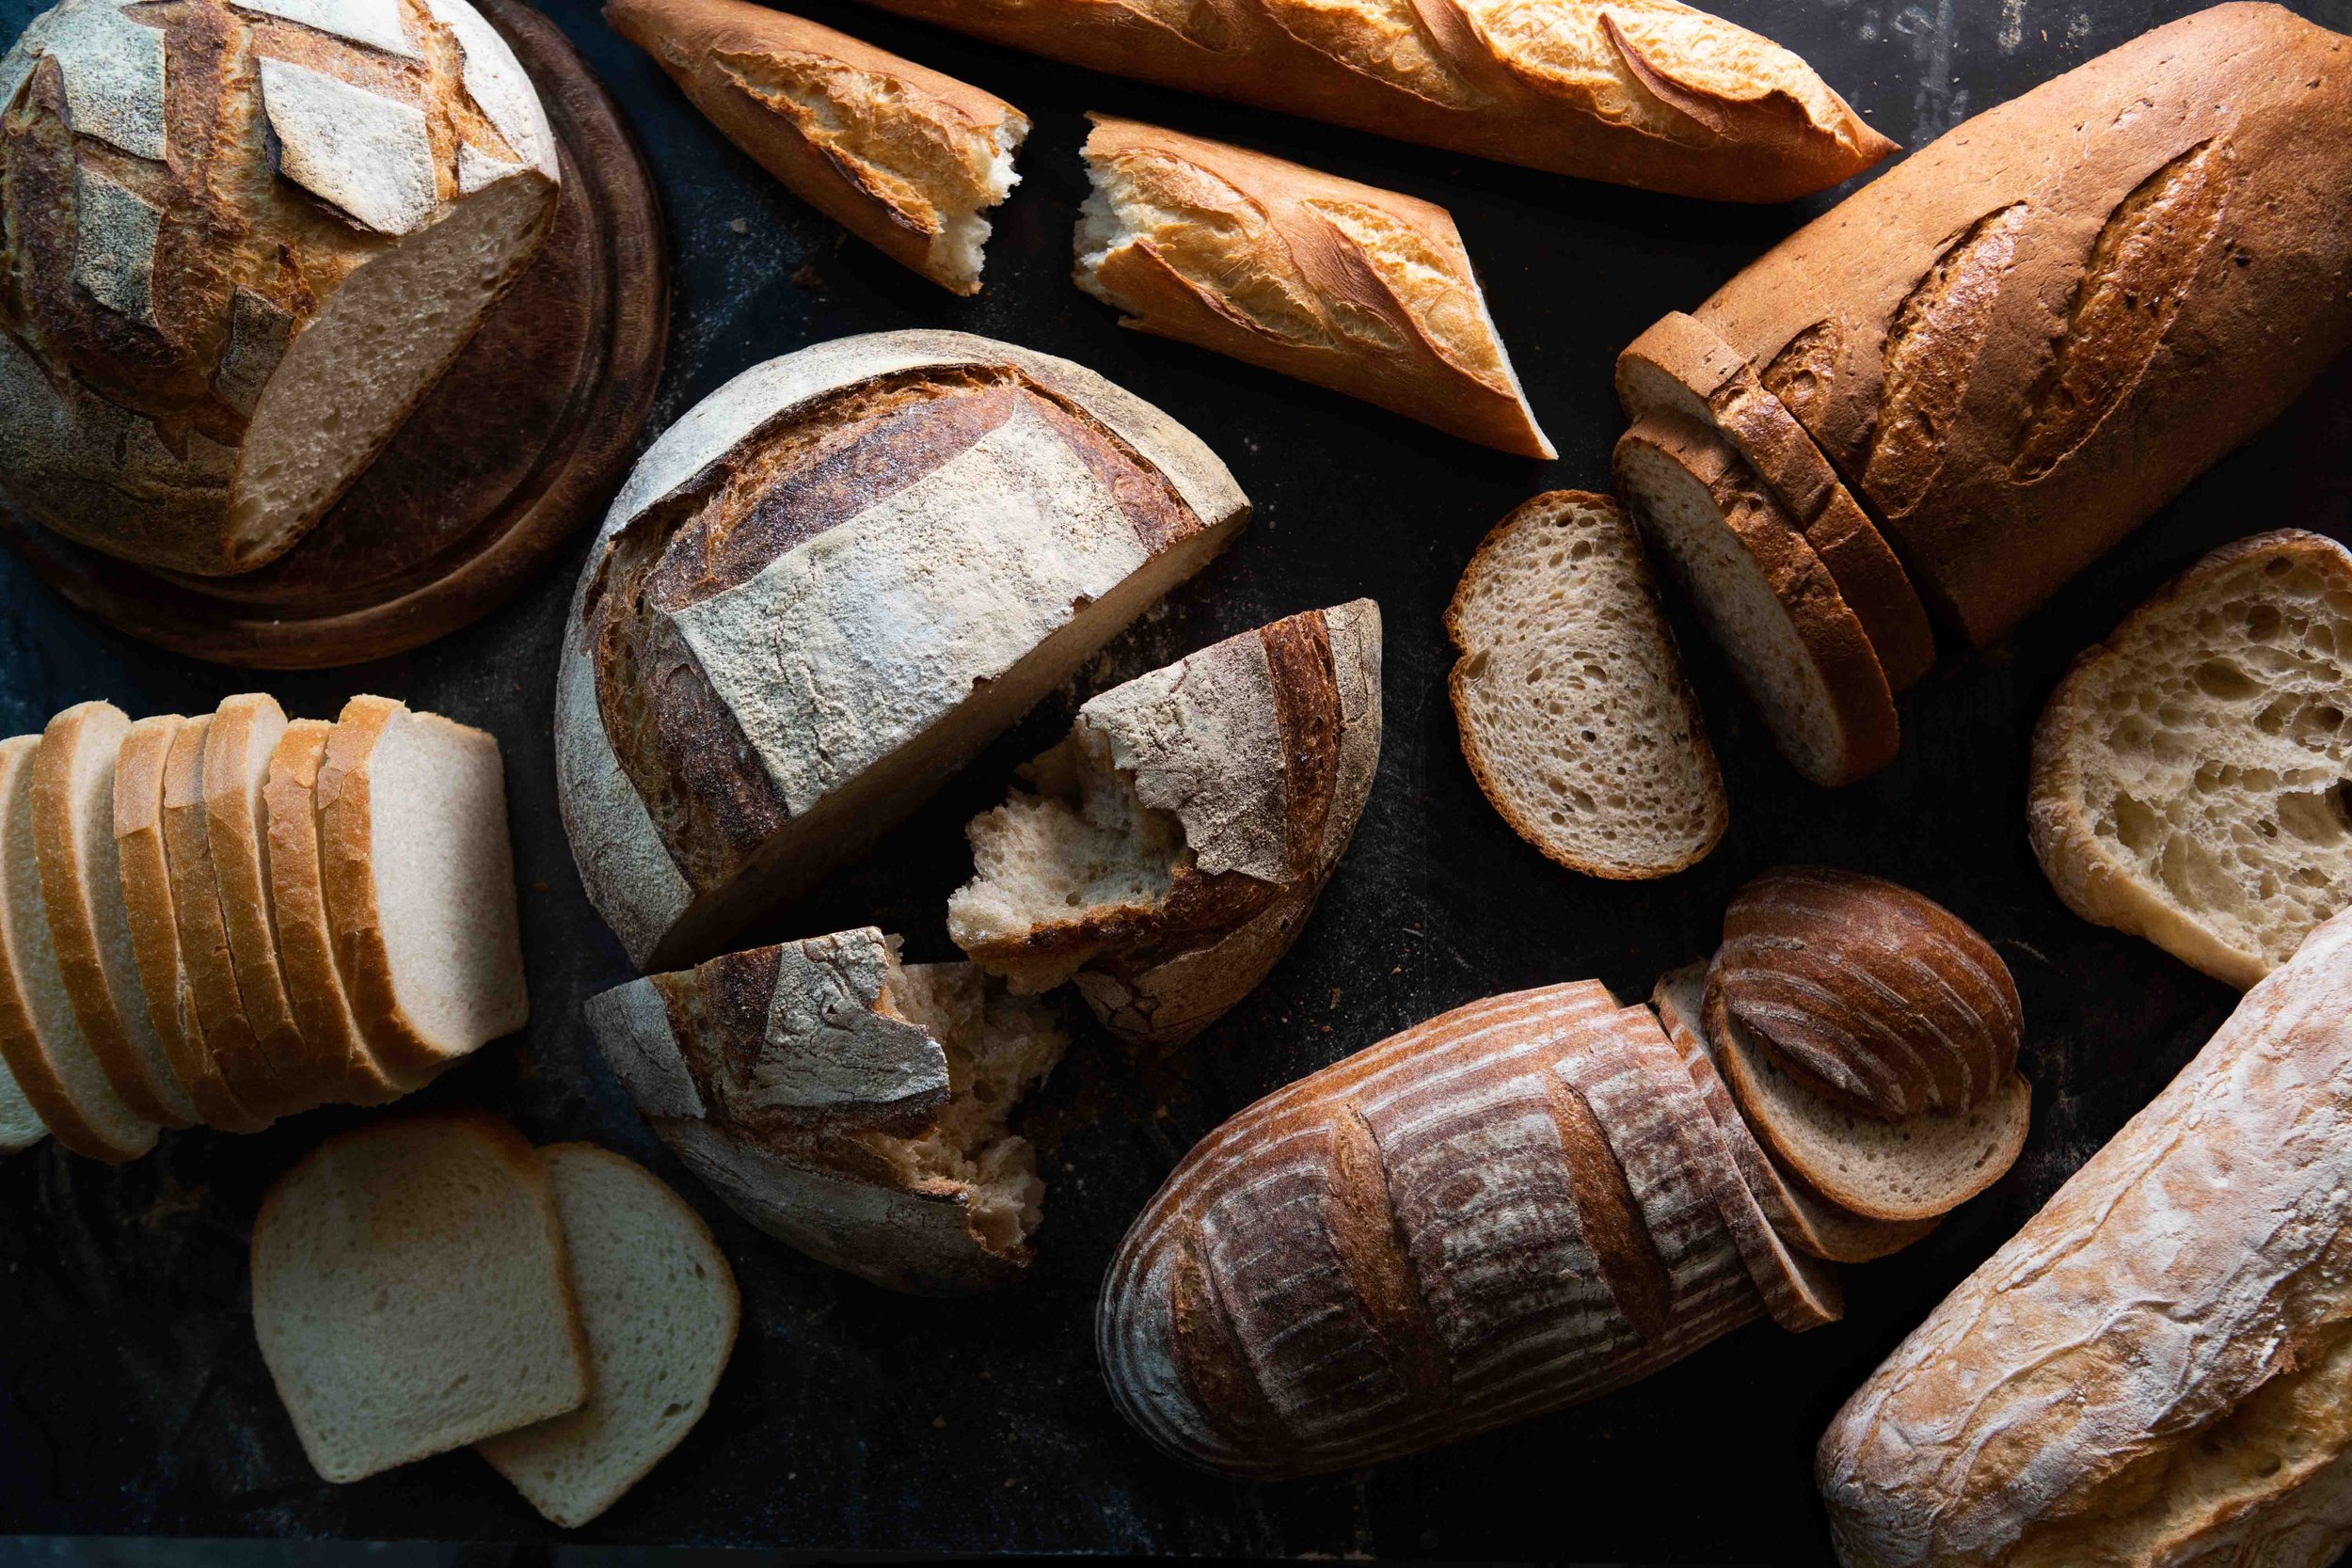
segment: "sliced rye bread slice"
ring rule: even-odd
[[[1940,1217],[1986,1189],[2006,1173],[2022,1148],[2030,1119],[2030,1087],[2018,1073],[1984,1101],[1963,1113],[1927,1112],[1893,1122],[1881,1121],[1837,1103],[1780,1068],[1769,1050],[1732,1017],[1718,973],[1710,973],[1704,1006],[1705,1025],[1718,1066],[1747,1121],[1763,1143],[1816,1189],[1840,1206],[1867,1218],[1901,1222]]]
[[[290,721],[273,752],[263,791],[272,895],[279,959],[290,1003],[306,1041],[342,1064],[337,1099],[362,1105],[385,1104],[430,1082],[430,1075],[394,1075],[368,1046],[354,1015],[337,966],[322,882],[315,784],[332,722],[304,719]]]
[[[1836,1205],[1782,1166],[1756,1138],[1723,1080],[1704,1028],[1704,998],[1709,964],[1701,960],[1669,973],[1657,983],[1650,1005],[1727,1144],[1742,1178],[1774,1231],[1794,1249],[1828,1262],[1859,1263],[1888,1256],[1925,1237],[1940,1224],[1940,1217],[1900,1223],[1870,1219]]]
[[[538,1153],[509,1125],[481,1110],[460,1107],[377,1121],[327,1138],[271,1188],[254,1223],[250,1252],[252,1313],[263,1357],[307,1455],[322,1479],[346,1482],[579,1408],[593,1387],[553,1188]]]
[[[1916,683],[1936,661],[1934,635],[1926,609],[1892,546],[1803,425],[1736,350],[1698,319],[1676,311],[1662,318],[1620,355],[1615,372],[1618,398],[1629,420],[1661,408],[1714,429],[1736,449],[1787,507],[1859,620],[1896,695]]]
[[[40,736],[24,736],[0,742],[0,1055],[30,1104],[62,1148],[110,1164],[135,1158],[153,1147],[158,1125],[131,1112],[115,1091],[81,1029],[56,960],[41,894],[32,807],[32,778]]]
[[[1740,676],[1788,760],[1807,779],[1829,787],[1851,783],[1886,766],[1899,747],[1899,723],[1886,678],[1857,619],[1793,521],[1733,449],[1702,424],[1660,411],[1636,423],[1618,440],[1613,460],[1616,488]]]
[[[1486,797],[1518,835],[1568,869],[1613,879],[1658,879],[1684,869],[1708,855],[1728,827],[1728,810],[1718,763],[1662,611],[1641,539],[1613,497],[1557,490],[1522,503],[1489,532],[1468,565],[1446,613],[1447,631],[1461,653],[1448,682],[1465,758]]]
[[[701,1216],[660,1180],[632,1162],[589,1143],[542,1147],[564,1234],[595,1388],[590,1400],[575,1411],[480,1442],[476,1449],[546,1517],[560,1528],[575,1528],[597,1517],[674,1449],[703,1415],[733,1349],[740,1315],[733,1272]]]
[[[134,951],[114,831],[116,772],[122,740],[131,726],[128,717],[109,703],[95,700],[72,706],[51,719],[34,756],[31,786],[36,851],[50,934],[69,998],[109,1082],[132,1113],[166,1127],[185,1128],[197,1119],[196,1108],[178,1077],[150,1014]]]
[[[360,696],[348,702],[328,738],[316,783],[324,887],[339,971],[365,1041],[390,1073],[427,1074],[522,1026],[528,1016],[501,763],[496,740],[485,733],[381,697]]]
[[[176,714],[136,720],[124,734],[117,758],[113,826],[124,909],[151,1024],[161,1040],[174,1072],[205,1124],[227,1132],[252,1132],[269,1126],[269,1118],[247,1110],[234,1098],[212,1055],[195,1014],[193,995],[182,959],[163,811],[163,789],[169,752],[185,721]]]

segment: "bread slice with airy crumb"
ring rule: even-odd
[[[376,1121],[326,1139],[271,1188],[255,1221],[250,1249],[252,1315],[263,1357],[307,1455],[322,1479],[345,1482],[578,1409],[592,1393],[591,1374],[553,1186],[539,1154],[508,1124],[480,1110],[457,1108]]]
[[[591,1144],[572,1143],[541,1148],[563,1225],[594,1386],[592,1397],[575,1411],[482,1441],[476,1448],[547,1519],[564,1528],[579,1528],[598,1516],[664,1458],[701,1418],[732,1350],[740,1309],[732,1270],[701,1217],[664,1183],[636,1164]]]
[[[1486,536],[1467,568],[1446,614],[1447,631],[1460,653],[1449,684],[1465,757],[1489,801],[1518,834],[1560,864],[1589,875],[1619,879],[1657,879],[1685,869],[1709,854],[1727,828],[1728,809],[1719,767],[1662,611],[1640,538],[1613,499],[1585,492],[1555,490],[1521,504]]]
[[[2034,849],[2058,895],[2081,917],[2146,937],[2183,960],[2229,984],[2247,989],[2292,956],[2312,929],[2352,901],[2352,550],[2319,534],[2281,530],[2217,549],[2135,611],[2107,641],[2083,653],[2049,702],[2037,727],[2027,816]]]

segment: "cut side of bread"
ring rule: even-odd
[[[131,721],[110,703],[87,702],[64,710],[51,721],[34,755],[31,786],[36,851],[49,928],[63,981],[84,1033],[115,1091],[133,1114],[164,1126],[184,1127],[196,1120],[196,1108],[181,1085],[151,1019],[141,982],[124,899],[115,836],[115,784],[119,750]]]
[[[1863,629],[1830,575],[1789,516],[1734,450],[1703,425],[1661,410],[1645,417],[1621,437],[1614,454],[1615,487],[1740,675],[1788,759],[1809,781],[1830,786],[1851,783],[1886,766],[1899,747],[1899,725],[1886,676]]]
[[[1964,1114],[1928,1112],[1889,1124],[1840,1105],[1787,1073],[1730,1013],[1718,978],[1710,974],[1705,1001],[1706,1028],[1716,1053],[1715,1060],[1749,1124],[1779,1158],[1834,1203],[1867,1218],[1898,1222],[1923,1220],[1945,1214],[1990,1186],[2010,1169],[2022,1147],[2030,1120],[2030,1087],[2020,1073]]]
[[[702,1218],[666,1185],[634,1163],[592,1145],[575,1143],[541,1148],[564,1234],[595,1392],[578,1410],[480,1442],[477,1449],[547,1518],[563,1528],[580,1528],[603,1513],[673,1449],[703,1415],[734,1345],[740,1312],[733,1273]]]
[[[263,793],[271,759],[288,722],[279,704],[263,693],[230,695],[218,707],[207,733],[203,773],[207,839],[235,977],[248,1023],[275,1078],[291,1098],[286,1109],[308,1109],[335,1096],[341,1085],[342,1058],[327,1058],[305,1040],[287,995],[273,912]]]
[[[1447,612],[1447,630],[1461,654],[1449,683],[1465,757],[1483,791],[1514,831],[1551,859],[1579,873],[1621,879],[1660,878],[1692,866],[1711,851],[1728,827],[1728,809],[1717,761],[1663,614],[1640,539],[1613,499],[1583,492],[1557,490],[1524,502],[1491,531],[1469,564]]]
[[[135,1158],[153,1147],[158,1126],[134,1114],[117,1094],[83,1034],[56,957],[42,899],[33,816],[32,778],[40,737],[25,736],[0,742],[0,1054],[25,1098],[60,1145],[76,1153],[111,1163]]]
[[[553,1186],[539,1154],[509,1126],[484,1112],[456,1109],[380,1121],[327,1139],[278,1181],[262,1204],[251,1239],[252,1315],[264,1359],[310,1461],[324,1480],[345,1482],[580,1408],[593,1390]]]
[[[340,974],[365,1042],[394,1075],[427,1074],[522,1026],[528,1016],[501,756],[495,738],[483,732],[384,698],[359,696],[346,705],[326,743],[316,784],[322,856],[321,872]]]
[[[2058,895],[2081,917],[2145,937],[2213,977],[2247,989],[2292,956],[2312,929],[2352,902],[2352,550],[2321,535],[2287,530],[2245,539],[2214,552],[2129,616],[2111,638],[2083,654],[2045,707],[2036,733],[2027,819],[2036,854]]]

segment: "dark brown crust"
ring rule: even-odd
[[[1573,1085],[1555,1076],[1549,1081],[1549,1109],[1560,1137],[1564,1163],[1584,1236],[1619,1310],[1644,1338],[1655,1338],[1665,1331],[1672,1314],[1671,1287],[1667,1272],[1636,1203],[1628,1179],[1586,1098]]]
[[[1349,1104],[1332,1118],[1333,1157],[1325,1203],[1325,1221],[1341,1264],[1384,1357],[1420,1399],[1441,1403],[1447,1397],[1453,1375],[1441,1338],[1412,1263],[1389,1188],[1377,1141],[1359,1110]]]
[[[1268,1399],[1250,1370],[1214,1277],[1200,1260],[1200,1242],[1196,1231],[1184,1237],[1177,1251],[1170,1294],[1170,1351],[1199,1409],[1211,1413],[1226,1440],[1244,1446],[1276,1437],[1280,1426]]]

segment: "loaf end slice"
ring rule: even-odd
[[[2246,989],[2291,956],[2315,926],[2352,902],[2352,550],[2319,534],[2281,530],[2217,549],[2134,612],[2107,641],[2083,653],[2046,705],[2036,731],[2027,816],[2034,850],[2059,897],[2081,917],[2145,937],[2214,977]]]
[[[732,1269],[701,1217],[664,1183],[632,1162],[593,1145],[576,1142],[541,1148],[565,1238],[594,1391],[578,1410],[481,1441],[476,1448],[550,1523],[575,1529],[598,1516],[675,1449],[706,1410],[736,1340],[740,1307]]]
[[[1461,654],[1449,683],[1465,757],[1488,800],[1520,836],[1572,871],[1618,879],[1657,879],[1686,868],[1709,854],[1728,826],[1728,809],[1718,764],[1662,612],[1642,544],[1625,513],[1611,497],[1558,490],[1524,502],[1489,533],[1467,568],[1447,612],[1447,630]]]

